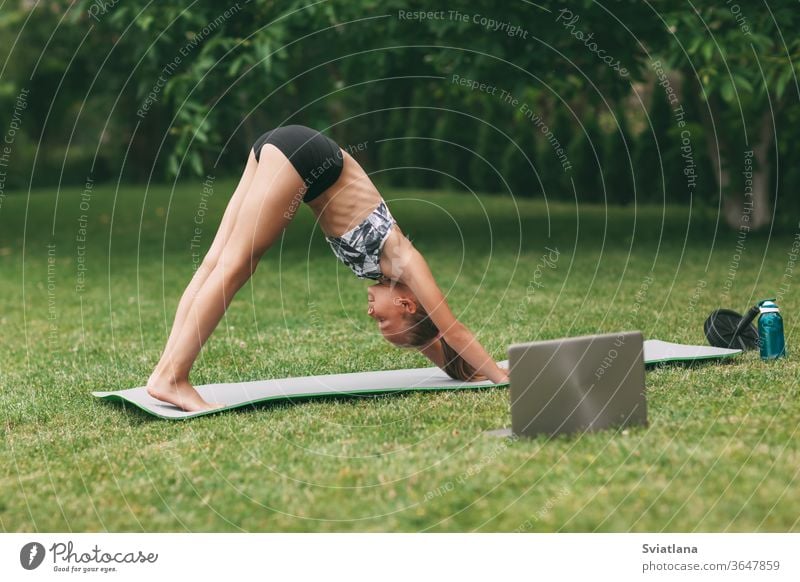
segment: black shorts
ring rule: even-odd
[[[314,199],[335,183],[341,173],[343,165],[343,153],[335,142],[317,131],[301,125],[289,125],[276,128],[265,133],[256,140],[253,149],[256,159],[260,157],[261,148],[266,144],[271,144],[277,147],[289,160],[304,182],[305,192],[303,201],[307,203]]]

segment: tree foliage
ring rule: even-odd
[[[498,3],[487,0],[448,2],[377,0],[190,2],[55,0],[36,4],[21,0],[0,7],[0,106],[8,118],[21,89],[30,89],[23,132],[15,146],[16,164],[7,183],[19,186],[98,179],[155,180],[239,172],[249,146],[264,131],[280,124],[301,123],[322,129],[341,143],[369,143],[359,159],[372,168],[427,167],[431,170],[389,170],[376,174],[376,179],[407,187],[463,187],[501,192],[509,185],[514,195],[572,198],[574,183],[581,201],[628,203],[634,199],[680,203],[726,199],[732,224],[742,206],[741,153],[753,148],[756,169],[769,185],[794,189],[800,177],[788,161],[797,151],[799,37],[793,33],[800,21],[794,1],[782,0],[735,4],[730,2],[555,1]],[[666,70],[690,125],[677,126],[674,102],[665,101],[654,63]],[[688,189],[681,131],[689,127],[698,185]],[[572,167],[561,167],[543,123],[564,148]],[[762,193],[767,203],[793,204]]]

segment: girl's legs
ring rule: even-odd
[[[252,182],[258,163],[251,149],[245,169],[235,190],[229,201],[217,232],[211,246],[183,294],[179,303],[171,331],[160,360],[152,375],[157,376],[166,372],[161,366],[166,363],[162,356],[173,349],[176,338],[183,326],[187,314],[194,297],[218,262],[222,250],[232,231],[241,204]]]
[[[202,347],[223,316],[234,295],[251,277],[261,256],[272,244],[291,221],[301,201],[303,181],[283,154],[271,144],[262,149],[255,173],[238,210],[233,224],[215,265],[195,294],[186,311],[180,331],[176,331],[173,344],[164,354],[156,370],[148,382],[147,390],[150,395],[189,411],[202,410],[215,407],[204,401],[189,382],[189,372]]]

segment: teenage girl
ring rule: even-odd
[[[269,131],[256,140],[242,176],[228,204],[213,243],[180,300],[173,326],[163,353],[147,383],[148,394],[190,412],[222,406],[204,401],[189,381],[189,373],[205,341],[218,324],[236,292],[249,280],[262,256],[292,220],[301,201],[310,206],[335,255],[359,277],[378,281],[368,288],[368,315],[375,320],[383,336],[396,346],[416,348],[453,378],[468,381],[487,379],[499,384],[508,382],[507,371],[499,367],[466,326],[455,318],[422,255],[403,234],[382,198],[362,167],[333,141],[313,129],[292,124]]]

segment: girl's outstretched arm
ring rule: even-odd
[[[448,344],[479,373],[496,383],[508,383],[508,372],[499,367],[468,328],[457,319],[447,304],[446,299],[436,282],[425,259],[406,237],[397,237],[401,240],[393,241],[390,263],[384,273],[408,286],[415,295]],[[422,352],[441,367],[440,354],[429,349],[429,353]]]

